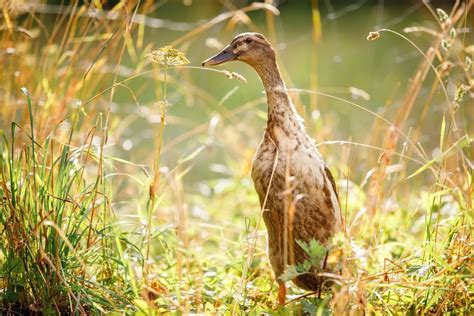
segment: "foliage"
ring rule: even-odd
[[[389,29],[372,30],[366,43],[362,35],[353,45],[367,45],[375,52],[386,46],[390,52],[402,48],[416,53],[417,68],[398,81],[410,82],[391,94],[392,87],[375,92],[384,96],[385,108],[369,109],[370,94],[359,88],[346,89],[352,99],[326,92],[312,76],[310,89],[290,89],[299,112],[305,117],[308,133],[318,135],[318,145],[336,175],[346,230],[334,239],[326,260],[341,274],[331,276],[334,283],[323,291],[320,298],[291,286],[287,306],[276,306],[276,286],[266,254],[265,230],[261,222],[260,207],[249,175],[253,153],[266,117],[264,100],[255,82],[233,71],[199,68],[187,64],[202,60],[200,49],[189,49],[193,43],[221,44],[204,40],[225,21],[226,34],[261,27],[264,15],[269,37],[278,48],[274,18],[280,12],[271,4],[254,3],[198,23],[177,23],[152,16],[162,3],[122,1],[115,5],[94,3],[65,6],[28,4],[14,1],[2,8],[0,59],[3,68],[0,83],[0,295],[1,313],[95,314],[112,312],[143,315],[164,313],[249,314],[412,314],[472,314],[474,285],[472,281],[473,125],[472,37],[465,33],[473,2],[463,1],[448,10],[423,4],[433,21],[404,29],[403,34]],[[355,137],[328,113],[322,122],[318,115],[340,103],[363,113],[356,121],[366,138]],[[300,267],[289,266],[284,276],[288,279],[311,268],[326,256],[326,249],[315,240],[300,244],[310,259]],[[322,32],[318,6],[311,9],[314,35]],[[298,58],[291,58],[291,75],[300,69]],[[228,92],[216,72],[230,79]],[[313,35],[310,47],[318,47],[321,38]],[[324,141],[345,133],[345,141]],[[154,40],[167,45],[151,51]],[[371,127],[361,123],[366,116],[374,121]],[[376,73],[375,81],[391,74]],[[150,39],[150,29],[162,37]],[[377,55],[386,65],[389,57]],[[311,72],[316,64],[316,56],[311,62]]]

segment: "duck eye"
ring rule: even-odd
[[[251,43],[252,41],[252,39],[250,38],[248,38],[244,41],[247,43]]]

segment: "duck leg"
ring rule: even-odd
[[[279,282],[278,297],[278,302],[280,306],[283,306],[285,304],[286,300],[286,290],[285,283],[283,282]]]
[[[329,251],[327,250],[326,249],[326,253],[323,263],[322,271],[324,272],[325,271],[327,262],[328,256]],[[322,282],[320,282],[318,288],[318,298],[321,298],[322,286]]]

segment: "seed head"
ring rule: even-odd
[[[370,41],[372,41],[378,39],[380,37],[380,33],[377,31],[373,31],[375,32],[369,32],[368,37],[367,35],[367,40]]]
[[[246,78],[240,74],[235,72],[230,72],[225,70],[224,73],[225,76],[230,79],[241,80],[239,81],[247,82]]]
[[[451,43],[444,39],[442,39],[441,44],[442,48],[446,51],[448,51],[451,46]]]
[[[456,37],[457,33],[455,28],[453,26],[450,30],[449,34],[451,39],[454,39]]]
[[[472,63],[472,61],[470,57],[468,56],[466,56],[465,61],[465,71],[470,71]]]
[[[450,18],[448,14],[443,10],[439,8],[436,9],[438,16],[438,17],[441,23],[444,23],[450,20]]]

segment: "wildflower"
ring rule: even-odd
[[[367,40],[370,41],[372,41],[378,39],[380,37],[380,33],[377,31],[373,31],[375,32],[369,32],[368,37],[367,35]]]
[[[149,59],[154,63],[162,65],[171,66],[175,66],[184,65],[190,63],[186,57],[184,53],[176,49],[171,46],[166,46],[156,50],[152,50],[145,56]]]

